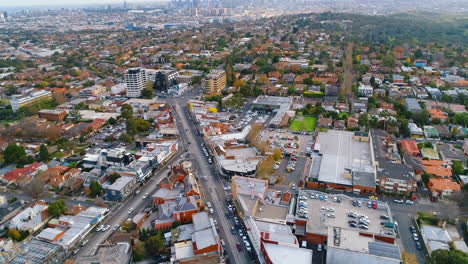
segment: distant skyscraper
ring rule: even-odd
[[[123,9],[127,9],[128,8],[127,4],[128,3],[124,0],[123,5]]]
[[[127,85],[127,97],[140,97],[143,89],[144,89],[146,82],[146,73],[144,68],[131,68],[133,69],[128,69],[125,74],[125,81]]]

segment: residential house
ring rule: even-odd
[[[8,184],[15,183],[13,184],[22,185],[28,183],[31,179],[41,171],[43,171],[47,169],[47,165],[41,162],[34,162],[34,163],[27,165],[23,168],[18,168],[13,170],[6,173],[5,174],[2,180]]]
[[[349,117],[348,117],[346,121],[347,125],[347,128],[350,129],[354,129],[359,127],[358,123],[358,119],[351,116]]]
[[[358,95],[361,97],[371,97],[373,94],[373,87],[369,85],[366,85],[361,83],[358,88]]]
[[[331,128],[333,123],[333,119],[329,118],[320,117],[318,121],[318,127],[323,128]]]
[[[453,193],[461,190],[461,186],[457,183],[453,181],[450,179],[443,179],[433,178],[428,181],[427,186],[431,193],[434,198],[443,198],[449,196],[451,196]]]
[[[429,139],[431,138],[433,139],[437,139],[439,138],[439,134],[437,130],[432,126],[425,125],[423,128],[425,137]]]
[[[424,159],[421,161],[426,173],[430,174],[437,178],[446,178],[450,179],[452,176],[452,171],[450,166],[447,161],[441,160],[426,160]]]
[[[333,126],[335,130],[344,130],[346,128],[345,121],[343,120],[336,120],[333,122]]]
[[[401,148],[405,151],[404,152],[410,155],[415,156],[420,156],[420,152],[416,142],[413,140],[401,140],[400,143]]]
[[[424,134],[423,130],[420,128],[414,123],[408,123],[408,128],[410,132],[410,137],[418,139],[419,138],[423,138]]]
[[[434,109],[429,109],[428,112],[430,116],[430,120],[438,119],[443,123],[448,119],[447,115],[442,111],[439,109],[438,109],[432,108]]]
[[[408,111],[410,111],[412,113],[421,113],[422,111],[422,109],[417,100],[413,98],[406,98],[405,101],[405,105]]]

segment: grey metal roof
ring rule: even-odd
[[[400,251],[398,247],[392,244],[379,242],[369,242],[368,244],[369,250],[369,254],[395,259],[400,259]]]

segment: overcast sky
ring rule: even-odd
[[[21,0],[17,1],[7,0],[0,0],[0,9],[3,7],[15,7],[19,6],[23,7],[32,6],[60,6],[75,5],[86,4],[116,4],[123,3],[123,0]],[[151,2],[155,3],[158,2],[165,2],[165,0],[127,0],[127,3],[145,3]]]

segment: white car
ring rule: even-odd
[[[145,193],[143,197],[143,199],[146,199],[149,195],[149,193]]]
[[[211,214],[214,214],[214,212],[213,208],[210,208],[209,210]]]
[[[406,200],[405,203],[408,204],[414,204],[414,202],[410,200]]]
[[[207,207],[209,208],[213,207],[212,206],[210,202],[207,202]]]
[[[395,201],[393,202],[398,203],[402,204],[404,201],[400,199],[393,200]]]
[[[128,211],[128,214],[131,214],[134,210],[133,206],[132,209],[131,207]]]

